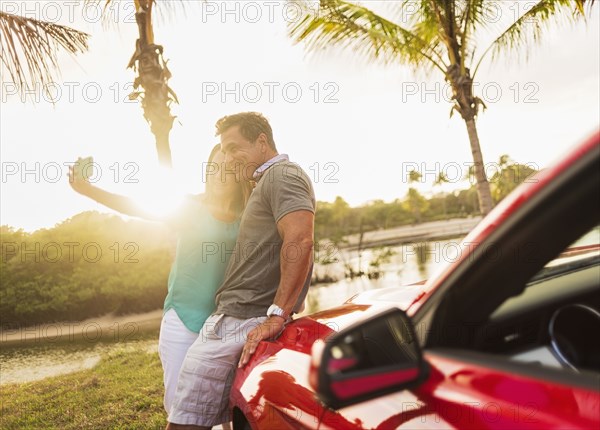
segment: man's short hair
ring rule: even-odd
[[[256,140],[262,132],[266,135],[268,144],[273,150],[277,151],[273,136],[272,129],[268,121],[261,113],[255,112],[244,112],[226,116],[224,116],[216,122],[216,137],[222,134],[232,127],[239,126],[240,132],[244,137],[252,142],[256,141]]]

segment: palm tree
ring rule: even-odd
[[[87,52],[89,35],[69,27],[0,11],[0,58],[1,68],[8,72],[8,78],[22,91],[40,85],[47,90],[47,85],[54,82],[54,74],[60,70],[57,57],[60,47],[71,54]]]
[[[485,17],[491,7],[495,7],[494,0],[402,0],[391,2],[383,2],[390,10],[390,20],[364,6],[343,0],[320,0],[320,7],[316,11],[311,2],[296,1],[303,9],[300,19],[290,23],[289,35],[298,42],[306,42],[308,50],[313,51],[335,45],[350,49],[358,55],[381,60],[386,63],[399,62],[427,72],[437,70],[443,74],[453,91],[453,105],[450,113],[458,112],[466,125],[475,168],[476,183],[481,211],[485,216],[493,206],[489,183],[485,175],[483,159],[475,121],[480,108],[486,107],[473,91],[473,81],[482,62],[489,54],[494,59],[501,53],[520,49],[529,45],[530,40],[539,41],[546,24],[563,19],[574,21],[585,16],[584,6],[593,4],[593,0],[539,0],[497,35],[488,47],[478,56],[476,31],[493,32],[498,25]]]
[[[420,182],[422,175],[419,171],[415,170],[411,170],[410,172],[409,170],[409,183],[411,184],[416,182]]]
[[[41,83],[43,87],[54,81],[53,72],[59,70],[56,47],[60,46],[73,54],[87,51],[87,41],[90,35],[71,28],[38,20],[0,12],[0,55],[2,67],[7,69],[12,81],[20,84],[21,89],[32,83]],[[130,99],[140,98],[145,118],[148,122],[154,135],[159,161],[163,166],[172,167],[169,137],[174,118],[170,111],[170,102],[178,102],[176,95],[168,85],[168,81],[171,75],[163,58],[163,47],[155,44],[152,17],[154,6],[159,4],[166,9],[172,8],[175,3],[183,5],[183,1],[179,2],[148,0],[133,0],[136,12],[135,16],[139,32],[135,51],[128,64],[128,68],[133,68],[137,75],[134,81],[134,92],[130,95]],[[97,4],[100,0],[85,0],[85,4]],[[105,11],[113,0],[105,0]],[[25,63],[29,73],[25,73]]]
[[[130,94],[129,99],[140,99],[144,115],[155,137],[156,148],[160,164],[166,167],[172,167],[172,160],[169,141],[169,135],[175,118],[170,112],[170,104],[174,102],[178,103],[177,96],[168,84],[171,74],[163,57],[163,47],[155,43],[152,17],[155,6],[161,5],[165,8],[170,8],[175,2],[183,6],[184,2],[177,2],[167,1],[159,2],[155,0],[133,0],[136,12],[135,17],[140,37],[136,41],[136,47],[127,67],[133,69],[136,74],[134,81],[134,92]],[[113,0],[105,0],[105,11],[110,4]],[[97,3],[99,0],[86,0],[87,3]]]
[[[449,183],[449,180],[444,172],[440,171],[433,184],[435,186],[440,186],[445,183]]]

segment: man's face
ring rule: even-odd
[[[245,138],[240,131],[239,126],[235,126],[230,128],[221,134],[221,147],[227,163],[231,166],[241,170],[243,176],[247,179],[251,179],[255,170],[266,161],[266,143],[263,142],[264,138],[259,137],[256,141],[253,142]]]

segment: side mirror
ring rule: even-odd
[[[411,319],[400,309],[394,308],[340,331],[323,342],[314,344],[310,380],[319,397],[328,407],[336,409],[358,403],[419,384],[427,377],[427,367],[422,355]]]

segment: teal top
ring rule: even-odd
[[[182,209],[170,223],[177,232],[177,246],[175,259],[171,269],[168,281],[168,291],[164,304],[164,313],[173,308],[181,320],[190,331],[198,333],[206,320],[215,309],[215,293],[222,282],[229,259],[234,250],[239,228],[239,221],[229,223],[220,221],[214,218],[201,200],[196,197],[190,197],[185,200]]]

